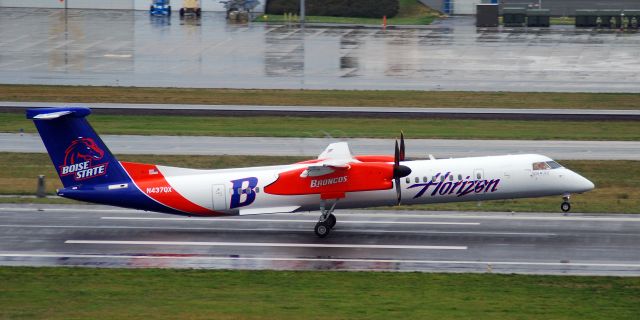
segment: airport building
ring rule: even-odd
[[[420,0],[421,2],[430,7],[450,15],[472,15],[476,14],[476,4],[499,4],[502,8],[507,7],[517,7],[540,8],[549,9],[552,16],[573,16],[578,9],[637,9],[639,4],[638,0],[611,0],[607,1],[589,0]]]

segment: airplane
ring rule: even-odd
[[[543,155],[531,154],[491,156],[461,158],[412,160],[405,157],[404,134],[396,141],[394,155],[352,155],[346,142],[331,143],[317,158],[287,165],[211,170],[191,169],[149,164],[118,161],[90,125],[86,118],[91,112],[90,108],[80,107],[27,109],[26,117],[33,120],[61,180],[64,187],[56,191],[59,196],[80,201],[188,216],[209,216],[242,215],[321,211],[313,232],[320,238],[325,238],[336,225],[335,209],[456,202],[538,197],[562,195],[561,211],[570,211],[570,195],[595,189],[592,182]]]

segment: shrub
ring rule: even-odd
[[[306,0],[306,15],[325,16],[355,17],[380,18],[386,15],[389,19],[398,13],[399,5],[398,0]],[[299,0],[268,0],[266,3],[265,13],[270,14],[299,13]]]

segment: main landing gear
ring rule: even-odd
[[[570,197],[570,195],[569,194],[565,194],[564,196],[563,194],[563,201],[560,207],[561,209],[564,213],[566,216],[566,213],[570,211],[571,207],[571,205],[569,201]]]
[[[333,213],[338,200],[336,199],[335,201],[329,209],[326,209],[326,201],[324,200],[321,201],[320,209],[321,213],[319,220],[315,226],[314,230],[316,235],[321,238],[325,238],[329,234],[331,229],[336,225],[337,220]]]

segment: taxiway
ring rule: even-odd
[[[353,154],[388,154],[393,147],[393,139],[340,138],[340,132],[332,132],[334,138],[287,138],[265,137],[217,137],[106,135],[101,136],[111,151],[117,154],[210,155],[254,155],[279,156],[283,155],[317,157],[329,143],[339,141],[348,141]],[[502,154],[523,154],[532,153],[543,154],[558,160],[640,160],[640,142],[634,141],[555,141],[503,140],[460,140],[438,139],[407,139],[407,156],[415,158],[425,158],[430,154],[438,158],[482,156]],[[0,133],[0,152],[21,152],[42,153],[47,152],[38,134],[24,134]]]
[[[640,120],[640,110],[582,109],[511,108],[459,108],[431,107],[427,108],[419,107],[375,107],[367,106],[353,107],[331,106],[288,106],[226,105],[176,104],[145,104],[123,103],[72,103],[0,101],[0,112],[15,112],[24,113],[27,108],[52,107],[90,107],[95,114],[151,115],[203,115],[226,116],[290,116],[313,117],[356,117],[428,119],[438,118],[453,119],[527,120],[589,120],[593,121],[610,120],[635,121]]]

